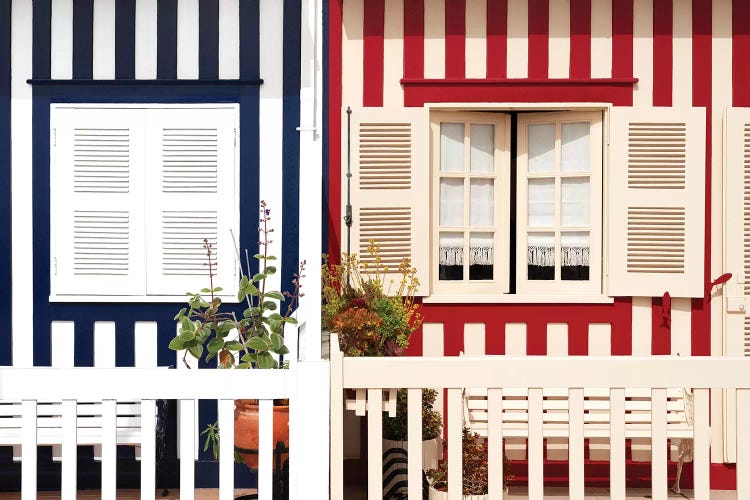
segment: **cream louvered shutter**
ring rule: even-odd
[[[143,215],[143,111],[132,109],[61,108],[53,108],[51,116],[52,131],[51,184],[51,294],[54,298],[69,295],[101,295],[120,296],[139,295],[143,293],[145,267],[142,227]]]
[[[704,262],[705,176],[705,110],[701,108],[615,108],[611,112],[609,166],[609,295],[614,296],[659,296],[668,291],[674,297],[702,297],[704,292],[703,266]]]
[[[396,271],[404,258],[408,258],[417,271],[420,284],[418,295],[429,294],[429,141],[429,125],[428,110],[421,108],[359,108],[353,110],[351,116],[351,197],[353,221],[351,235],[351,253],[355,253],[372,268],[375,264],[366,251],[371,240],[380,245],[381,267],[388,267],[385,289],[395,289],[401,276]],[[347,152],[344,146],[343,151],[343,179],[346,179]],[[347,115],[344,111],[343,127],[346,138]],[[342,248],[346,251],[346,236],[343,230]],[[392,278],[394,286],[388,284]]]
[[[204,239],[212,245],[213,285],[222,287],[225,295],[236,295],[238,280],[233,233],[238,242],[237,197],[236,188],[238,158],[235,142],[239,110],[233,106],[214,108],[168,109],[147,110],[148,158],[149,166],[146,173],[146,195],[149,214],[146,227],[147,253],[147,295],[179,295],[209,287],[209,271]]]

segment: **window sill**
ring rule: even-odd
[[[520,304],[609,304],[614,303],[614,298],[604,295],[513,295],[504,294],[500,295],[433,295],[423,298],[422,302],[426,304],[452,304],[456,303],[473,304],[497,304],[501,303]]]
[[[50,303],[187,303],[189,296],[185,294],[183,295],[140,296],[116,296],[94,295],[52,295],[48,298]],[[238,303],[236,294],[234,295],[219,295],[223,303]]]

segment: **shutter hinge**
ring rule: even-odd
[[[58,272],[58,268],[57,257],[54,257],[54,275],[57,276]]]
[[[236,149],[237,145],[237,130],[238,129],[234,128],[234,146]]]
[[[53,131],[53,146],[56,147],[56,128],[54,128]]]

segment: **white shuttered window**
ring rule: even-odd
[[[207,256],[203,244],[205,238],[211,243],[214,263],[214,286],[221,286],[229,297],[238,284],[232,231],[238,239],[238,158],[236,140],[239,108],[235,105],[175,107],[87,107],[53,106],[51,117],[52,138],[51,193],[51,300],[79,299],[83,296],[131,301],[170,300],[184,297],[184,293],[208,286]]]

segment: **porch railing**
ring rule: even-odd
[[[710,458],[709,391],[719,389],[735,392],[737,397],[737,422],[750,422],[750,362],[742,358],[711,357],[691,358],[659,357],[537,357],[485,356],[398,358],[344,358],[331,337],[331,500],[343,500],[343,441],[342,436],[345,390],[354,390],[358,395],[353,406],[367,417],[367,491],[369,499],[382,498],[382,420],[390,405],[383,403],[384,389],[408,388],[408,457],[420,457],[408,462],[408,498],[422,498],[421,446],[421,388],[445,389],[447,393],[445,437],[447,444],[449,499],[461,499],[461,438],[464,421],[463,391],[468,388],[486,390],[488,400],[489,498],[503,498],[502,454],[504,438],[502,425],[503,391],[507,389],[526,389],[528,396],[528,498],[542,499],[544,486],[543,389],[562,389],[568,392],[569,429],[568,438],[569,493],[571,498],[584,498],[584,388],[609,390],[610,498],[626,499],[625,465],[626,441],[626,389],[650,389],[650,418],[652,499],[666,499],[668,494],[667,461],[668,423],[667,390],[676,387],[693,388],[693,466],[694,498],[710,499]],[[749,424],[737,427],[737,498],[750,498],[750,428]]]

